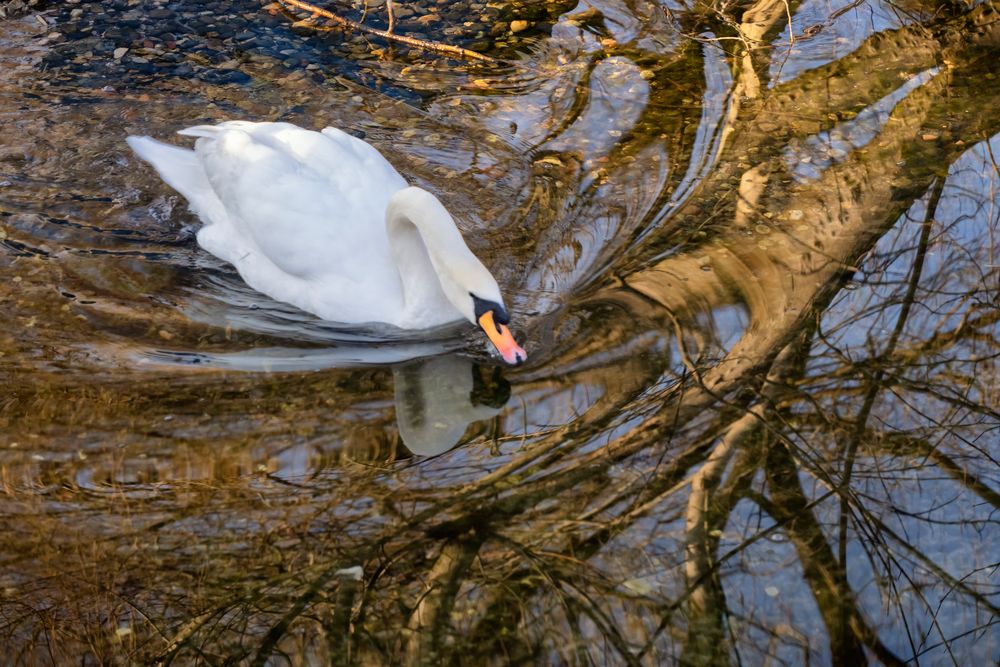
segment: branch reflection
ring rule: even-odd
[[[990,5],[946,5],[876,24],[844,11],[823,23],[815,38],[850,30],[857,49],[813,61],[790,50],[810,44],[801,24],[818,10],[810,3],[758,2],[736,17],[726,5],[706,4],[666,12],[658,3],[599,1],[561,15],[505,87],[463,83],[427,103],[445,126],[465,128],[451,141],[426,124],[396,136],[419,181],[447,180],[452,199],[519,297],[513,309],[530,314],[531,365],[502,371],[455,356],[435,356],[406,364],[313,372],[145,371],[81,378],[55,367],[34,368],[23,348],[4,370],[17,380],[0,413],[8,446],[0,454],[4,534],[0,635],[22,662],[87,653],[146,662],[412,664],[891,664],[995,661],[1000,649],[997,561],[999,374],[1000,97],[996,85],[1000,26]],[[268,347],[282,332],[219,335],[220,322],[201,321],[180,337],[207,350]],[[16,289],[42,296],[55,275],[93,285],[67,261],[3,256],[3,266],[39,266]],[[45,222],[13,212],[1,221],[26,247]],[[143,318],[106,307],[90,320],[135,328]],[[411,117],[374,113],[363,125],[395,132]]]

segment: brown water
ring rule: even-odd
[[[312,77],[263,57],[241,62],[250,84],[213,85],[186,77],[153,77],[150,85],[101,88],[38,69],[47,29],[32,17],[0,23],[0,504],[0,640],[11,664],[860,664],[987,664],[1000,658],[1000,375],[1000,166],[1000,22],[988,5],[925,14],[918,6],[759,3],[740,17],[710,10],[599,0],[561,15],[509,64],[473,66],[416,54],[362,61],[346,76]],[[461,326],[427,338],[332,326],[256,293],[192,240],[197,222],[177,196],[126,150],[126,134],[164,136],[193,123],[237,117],[361,131],[412,181],[439,194],[502,286],[531,361],[516,369],[496,367],[477,337]]]

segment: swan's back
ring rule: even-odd
[[[202,163],[209,183],[242,233],[248,234],[269,259],[285,272],[301,278],[314,278],[334,273],[342,275],[365,275],[371,268],[371,262],[391,261],[383,220],[390,196],[407,184],[374,147],[331,127],[319,134],[284,123],[251,123],[235,121],[213,126],[195,126],[180,133],[199,137],[195,150]]]

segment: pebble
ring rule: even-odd
[[[114,60],[119,60],[130,50],[125,47],[119,47],[114,50],[113,54]]]
[[[199,74],[199,78],[207,83],[218,84],[241,84],[249,82],[251,77],[242,71],[236,70],[227,70],[223,71],[213,70],[207,70]]]
[[[515,20],[510,22],[510,31],[513,33],[518,33],[527,30],[530,26],[529,22],[525,20]]]

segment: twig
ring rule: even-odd
[[[300,0],[277,0],[281,4],[297,8],[312,13],[312,18],[321,17],[330,21],[341,27],[372,35],[378,36],[389,41],[397,42],[411,46],[452,56],[495,64],[499,62],[494,58],[463,48],[441,43],[396,34],[392,32],[369,27],[355,21],[341,17],[329,11]],[[394,24],[394,18],[390,13],[390,31]]]
[[[845,13],[863,4],[867,0],[854,0],[854,2],[831,13],[827,19],[828,23],[831,23]]]
[[[392,33],[394,32],[395,18],[394,8],[394,4],[393,0],[386,0],[386,7],[388,22],[387,32]]]
[[[794,46],[795,42],[794,29],[793,24],[793,20],[791,11],[790,6],[787,0],[784,0],[784,6],[786,11],[787,21],[789,36],[789,47]]]

